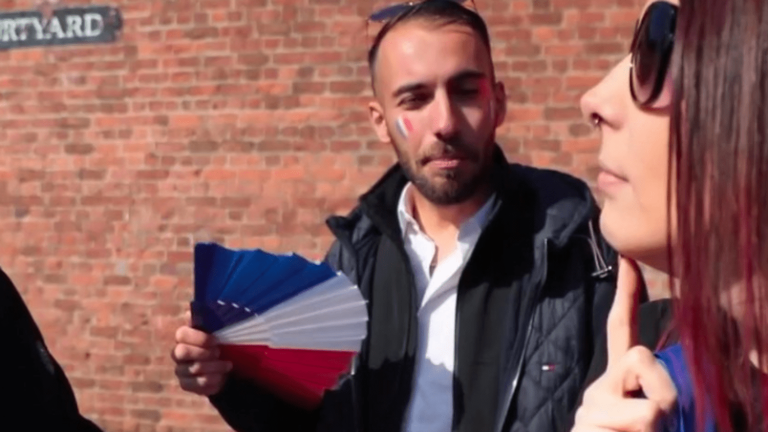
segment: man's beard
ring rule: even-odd
[[[441,144],[433,151],[426,155],[421,155],[413,161],[395,145],[398,161],[406,177],[422,195],[430,202],[436,205],[453,205],[465,202],[473,197],[489,181],[492,162],[491,154],[483,154],[494,144],[486,143],[482,149],[474,148],[456,140],[449,144]],[[449,155],[454,153],[459,153],[475,166],[476,171],[466,174],[450,169],[441,172],[441,181],[437,182],[432,180],[418,168],[423,167],[425,159]],[[488,139],[493,142],[494,134]]]

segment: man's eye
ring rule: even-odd
[[[401,99],[400,105],[408,107],[412,107],[420,105],[425,103],[429,99],[427,95],[419,94],[415,94],[413,95],[408,95]]]
[[[479,88],[475,87],[469,87],[465,88],[460,88],[456,90],[456,93],[461,96],[467,97],[471,96],[475,96],[479,94],[480,90]]]

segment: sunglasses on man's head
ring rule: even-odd
[[[643,108],[657,109],[666,107],[671,101],[670,92],[665,90],[674,44],[678,7],[674,4],[663,1],[651,3],[637,24],[631,45],[630,90],[634,101]]]
[[[451,1],[456,3],[463,4],[467,2],[467,0],[422,0],[418,1],[412,1],[391,5],[378,10],[372,13],[369,17],[369,21],[376,22],[384,22],[394,18],[404,13],[422,3],[426,1]],[[474,7],[474,0],[471,1]]]

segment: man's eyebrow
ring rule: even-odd
[[[421,90],[428,88],[429,86],[423,83],[411,83],[405,84],[397,88],[392,94],[393,97],[398,97],[404,94]]]
[[[481,71],[472,69],[468,69],[460,72],[456,74],[449,79],[449,82],[453,83],[458,82],[470,80],[476,80],[483,79],[487,78],[487,74]]]
[[[487,78],[487,74],[481,71],[473,69],[467,69],[459,72],[449,79],[450,84],[463,81],[483,79]],[[397,97],[407,93],[413,92],[429,88],[428,84],[417,82],[405,84],[397,88],[392,94],[393,97]]]

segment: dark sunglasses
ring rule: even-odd
[[[674,43],[678,10],[678,6],[664,1],[659,1],[650,5],[637,24],[631,45],[630,90],[634,101],[642,108],[657,109],[666,107],[671,101],[671,94],[670,89],[665,88],[668,78]]]
[[[391,5],[375,11],[369,16],[369,21],[376,22],[384,22],[394,18],[406,12],[416,6],[425,1],[436,1],[434,0],[422,0],[418,1],[412,1]],[[463,4],[468,0],[440,0],[443,1],[452,1],[456,3]],[[471,0],[474,9],[476,10],[474,4],[474,0]]]

